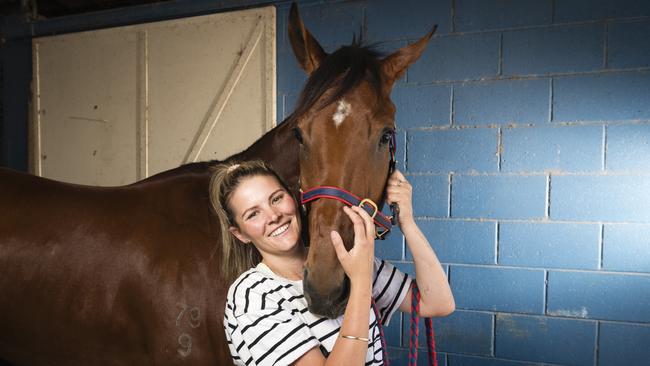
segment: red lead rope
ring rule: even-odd
[[[420,293],[416,282],[413,280],[411,288],[412,292],[411,303],[411,324],[410,329],[408,366],[417,366],[418,351],[417,353],[418,346],[419,326],[419,313]],[[430,366],[438,366],[435,348],[435,338],[431,318],[425,318],[425,323],[427,342],[427,347]]]
[[[418,315],[419,311],[420,293],[415,280],[411,285],[411,319],[409,336],[409,345],[408,366],[416,366],[418,354],[419,319]],[[438,366],[437,359],[437,355],[435,349],[435,338],[431,318],[425,318],[425,324],[427,341],[427,345],[429,361],[429,366]],[[373,298],[372,300],[372,306],[380,333],[380,337],[383,350],[383,354],[384,366],[388,366],[389,362],[386,342],[379,312]]]

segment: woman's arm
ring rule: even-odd
[[[331,232],[331,238],[338,258],[351,283],[350,293],[339,335],[329,355],[326,360],[317,348],[313,348],[294,363],[299,366],[308,365],[364,365],[368,347],[370,308],[371,304],[372,276],[374,257],[374,224],[371,217],[362,209],[358,207],[349,208],[344,206],[344,210],[353,223],[355,236],[353,248],[348,252],[345,248],[340,235],[336,232]],[[365,340],[344,338],[343,335],[366,339]]]
[[[404,235],[415,265],[416,279],[421,296],[419,315],[425,317],[450,315],[455,309],[455,302],[447,278],[439,261],[429,242],[415,222],[412,207],[412,187],[401,172],[396,170],[388,180],[387,191],[387,202],[399,204],[399,226]],[[411,289],[400,305],[400,311],[411,313]]]

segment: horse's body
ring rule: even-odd
[[[0,168],[0,358],[19,365],[162,365],[223,365],[231,363],[222,323],[227,286],[220,274],[221,251],[219,226],[209,204],[208,190],[211,163],[188,164],[127,186],[104,188],[67,184]],[[263,159],[270,164],[296,194],[301,185],[339,185],[379,202],[387,176],[389,153],[385,136],[394,132],[394,107],[388,98],[394,81],[417,59],[432,33],[380,61],[374,52],[354,44],[328,56],[304,27],[294,6],[291,11],[289,32],[295,55],[310,78],[293,115],[245,150],[227,160]],[[312,313],[339,316],[347,300],[345,278],[329,241],[324,239],[332,228],[339,231],[348,247],[352,245],[351,223],[341,215],[340,204],[333,202],[312,203],[308,221],[310,248],[304,287]]]
[[[0,316],[0,357],[20,365],[103,364],[128,365],[163,364],[227,364],[231,360],[225,342],[222,320],[227,287],[219,273],[221,250],[218,246],[219,227],[210,207],[208,192],[210,163],[198,163],[180,167],[128,186],[103,188],[62,183],[0,168]],[[297,184],[297,144],[286,123],[279,126],[235,159],[266,158],[290,184]]]

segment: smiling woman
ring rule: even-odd
[[[224,322],[225,333],[234,363],[240,365],[256,364],[261,365],[358,365],[363,364],[384,365],[385,351],[381,338],[380,324],[387,324],[395,311],[407,309],[409,289],[412,279],[387,262],[374,258],[374,222],[367,212],[358,207],[341,207],[353,225],[354,242],[348,252],[338,231],[331,231],[328,236],[350,284],[349,295],[343,315],[330,319],[310,312],[304,292],[304,267],[307,257],[307,251],[301,240],[301,222],[295,201],[280,178],[262,162],[252,161],[234,164],[217,166],[210,187],[211,201],[222,222],[223,243],[222,272],[232,283],[228,292]],[[414,225],[411,207],[411,189],[401,172],[395,171],[386,192],[388,201],[402,204],[404,232],[413,245],[414,253],[426,246],[427,252],[420,250],[425,266],[420,266],[420,272],[428,276],[428,280],[422,282],[429,298],[432,291],[440,302],[428,308],[435,310],[431,315],[446,315],[453,310],[453,299],[440,265],[425,239]],[[371,311],[371,298],[375,300],[377,313]]]

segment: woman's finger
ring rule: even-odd
[[[350,218],[353,223],[353,227],[355,238],[356,239],[362,239],[365,235],[365,226],[364,221],[357,211],[346,206],[344,206],[344,211]],[[356,241],[355,239],[355,245]],[[355,207],[357,206],[352,206]]]
[[[342,239],[340,235],[337,231],[331,231],[330,236],[339,261],[344,261],[347,257],[348,253],[344,246]]]
[[[360,216],[363,219],[366,236],[368,238],[374,238],[374,221],[366,211],[360,207],[356,206],[352,207]]]

